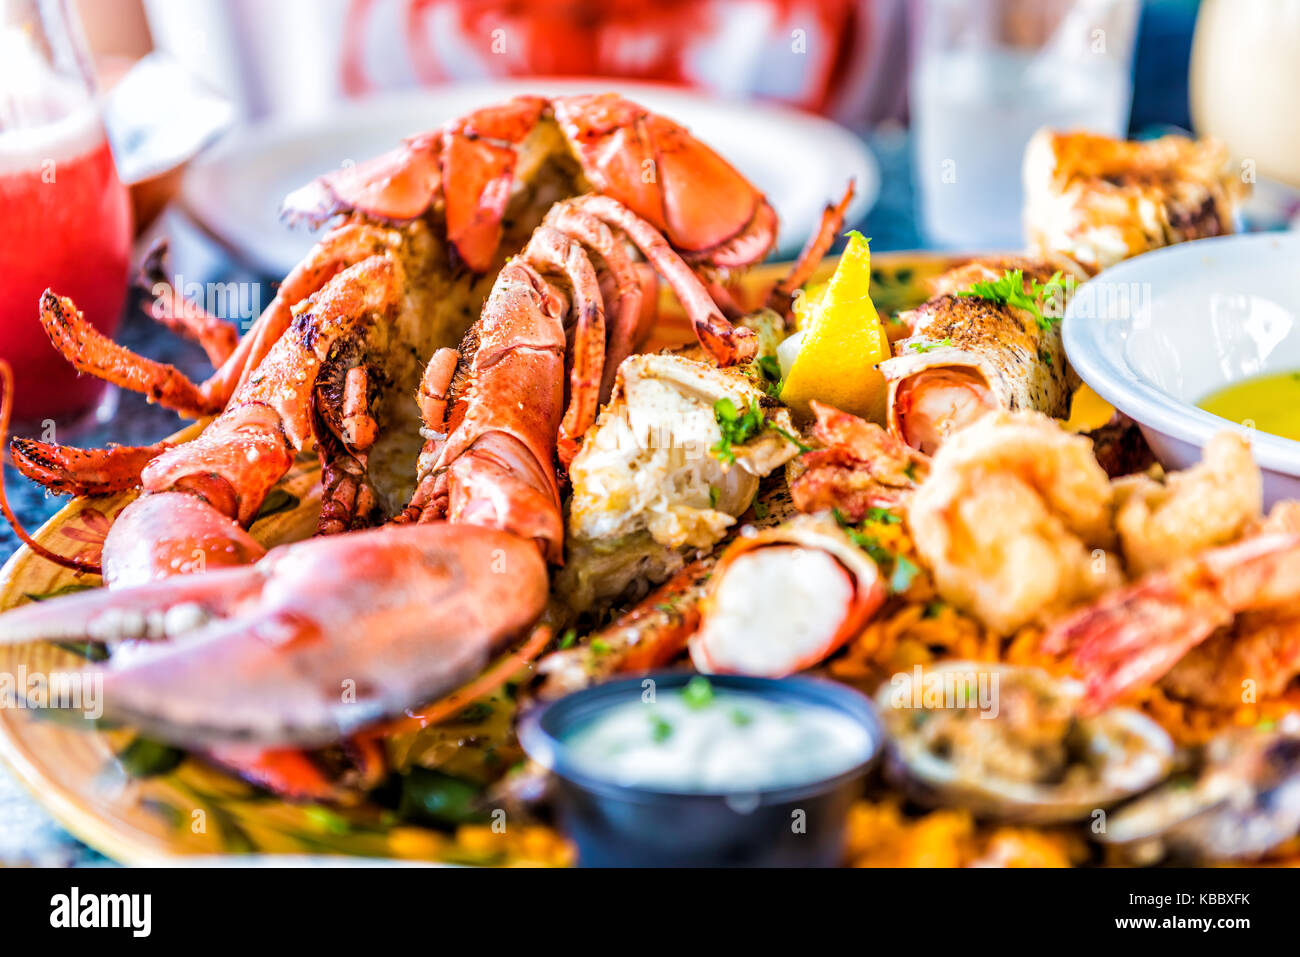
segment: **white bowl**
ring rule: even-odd
[[[255,266],[274,276],[284,275],[303,258],[317,237],[305,229],[291,230],[281,222],[279,212],[283,197],[319,174],[393,149],[405,135],[435,127],[452,118],[522,93],[557,95],[615,90],[687,126],[765,192],[780,218],[777,258],[793,258],[819,222],[825,203],[839,199],[851,178],[857,185],[846,219],[850,225],[863,219],[878,195],[880,176],[874,157],[860,137],[826,119],[775,104],[755,102],[735,103],[672,87],[626,81],[529,79],[400,91],[340,104],[325,117],[278,117],[235,130],[189,165],[181,189],[182,204],[205,228]]]
[[[1239,379],[1300,369],[1300,233],[1268,233],[1201,240],[1152,252],[1112,267],[1077,289],[1064,316],[1063,338],[1068,359],[1080,376],[1103,398],[1138,422],[1159,461],[1169,469],[1183,468],[1198,462],[1206,440],[1223,429],[1237,429],[1248,437],[1264,476],[1264,496],[1268,504],[1283,498],[1300,498],[1300,442],[1246,428],[1195,407],[1210,393]]]

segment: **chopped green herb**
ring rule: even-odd
[[[734,446],[745,444],[765,430],[776,432],[794,445],[803,453],[811,450],[795,436],[768,419],[757,403],[750,404],[742,412],[729,397],[724,397],[714,404],[715,419],[720,428],[721,440],[709,449],[715,457],[728,464],[735,464]]]
[[[652,728],[652,739],[657,743],[662,743],[668,740],[672,736],[673,730],[672,724],[658,714],[652,713],[650,717]]]
[[[571,647],[576,643],[577,637],[577,632],[575,628],[570,628],[563,633],[558,646],[561,649],[567,649]]]
[[[477,783],[441,772],[416,766],[401,774],[397,815],[401,820],[446,825],[456,825],[483,821],[487,816],[479,805],[483,786]]]
[[[752,715],[740,708],[736,708],[731,711],[730,716],[732,723],[738,727],[745,727],[752,723],[753,719]]]
[[[756,499],[753,504],[753,506],[756,518],[760,519],[765,519],[770,513],[770,509],[765,503],[760,500]]]
[[[895,525],[901,523],[901,518],[890,510],[886,508],[874,507],[870,507],[867,511],[865,520],[876,524]]]
[[[175,769],[185,758],[184,752],[168,745],[142,737],[136,737],[116,757],[123,770],[132,777],[147,778],[166,774]]]
[[[988,281],[976,281],[969,289],[958,292],[958,296],[973,297],[1026,310],[1032,314],[1041,329],[1050,329],[1058,317],[1044,316],[1042,305],[1054,305],[1055,287],[1060,288],[1062,273],[1058,270],[1045,285],[1034,279],[1030,285],[1030,292],[1026,293],[1022,270],[1007,270],[1000,279]]]
[[[599,654],[606,654],[612,650],[608,642],[603,639],[597,638],[591,641],[589,646],[594,653]]]
[[[933,342],[925,343],[913,343],[908,346],[914,353],[925,353],[933,350],[937,348],[950,347],[954,344],[950,337],[945,337],[944,339]]]
[[[779,396],[783,386],[779,360],[773,355],[764,355],[757,358],[756,365],[763,378],[765,391],[771,396],[775,398]]]
[[[716,510],[717,508],[720,494],[718,489],[714,486],[710,486],[709,491],[709,496],[710,508]]]
[[[834,518],[854,543],[868,554],[886,576],[890,592],[896,594],[906,590],[919,572],[917,565],[905,556],[893,553],[881,545],[877,539],[856,527],[837,509],[833,509]]]
[[[923,614],[923,618],[930,619],[938,617],[942,612],[945,606],[942,601],[935,600],[928,603],[925,607]]]
[[[708,705],[713,699],[714,693],[712,686],[708,678],[702,675],[696,675],[691,678],[684,687],[681,694],[684,703],[690,708],[701,708]]]
[[[891,592],[896,594],[904,592],[908,589],[920,570],[913,561],[902,555],[895,556],[889,583]]]

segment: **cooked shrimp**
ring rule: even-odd
[[[1073,605],[1121,584],[1120,569],[1104,550],[1114,542],[1110,525],[1112,492],[1107,476],[1093,457],[1089,440],[1068,433],[1046,415],[1030,412],[990,414],[952,437],[932,460],[931,473],[912,499],[908,520],[919,555],[932,572],[938,592],[949,603],[972,614],[1004,635],[1032,622],[1047,622]]]
[[[1173,562],[1209,548],[1237,540],[1250,523],[1260,518],[1262,505],[1261,475],[1252,457],[1249,444],[1234,432],[1224,431],[1213,437],[1206,447],[1201,463],[1189,469],[1171,474],[1162,482],[1145,475],[1129,476],[1114,482],[1117,506],[1116,525],[1127,568],[1134,577],[1169,566]]]
[[[1184,559],[1100,600],[1057,623],[1044,637],[1043,649],[1050,654],[1069,653],[1085,680],[1089,704],[1100,708],[1124,692],[1168,677],[1171,692],[1203,703],[1218,706],[1242,704],[1245,689],[1264,696],[1279,694],[1300,669],[1300,533],[1268,532]]]
[[[787,479],[795,507],[804,514],[837,509],[846,520],[853,523],[861,522],[871,508],[903,508],[928,469],[928,458],[894,437],[877,425],[812,399],[810,406],[816,418],[810,435],[817,444],[815,449],[791,461],[787,468]]]

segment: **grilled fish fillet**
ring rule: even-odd
[[[1142,252],[1189,240],[1232,233],[1236,207],[1249,189],[1235,172],[1226,146],[1215,139],[1194,140],[1174,135],[1141,142],[1125,141],[1083,132],[1065,133],[1042,129],[1029,141],[1024,158],[1025,224],[1033,252],[1066,255],[1093,273]]]
[[[1069,263],[1059,259],[1003,257],[969,263],[941,275],[932,286],[937,294],[921,306],[899,317],[910,326],[911,336],[894,344],[895,356],[879,365],[887,383],[887,425],[892,434],[924,454],[933,454],[949,435],[993,410],[1034,410],[1059,418],[1067,417],[1075,381],[1065,361],[1057,309],[1041,321],[1030,310],[958,293],[970,289],[975,282],[1001,279],[1008,270],[1022,270],[1027,293],[1033,280],[1047,284],[1057,272],[1076,278]],[[1063,299],[1067,286],[1061,285],[1055,295]]]

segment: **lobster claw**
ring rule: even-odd
[[[336,214],[358,208],[375,218],[397,223],[407,222],[420,216],[429,206],[441,185],[442,175],[437,134],[422,134],[407,139],[400,147],[371,159],[322,176],[289,194],[282,204],[281,216],[291,223],[303,222],[312,227],[319,226]]]
[[[274,549],[254,565],[183,576],[116,591],[96,590],[53,603],[27,606],[0,617],[0,642],[87,639],[122,646],[102,671],[104,717],[132,725],[159,739],[187,747],[236,742],[281,746],[320,746],[456,689],[480,671],[504,644],[524,630],[542,612],[547,596],[546,567],[535,545],[506,533],[476,526],[430,523],[316,539]]]

